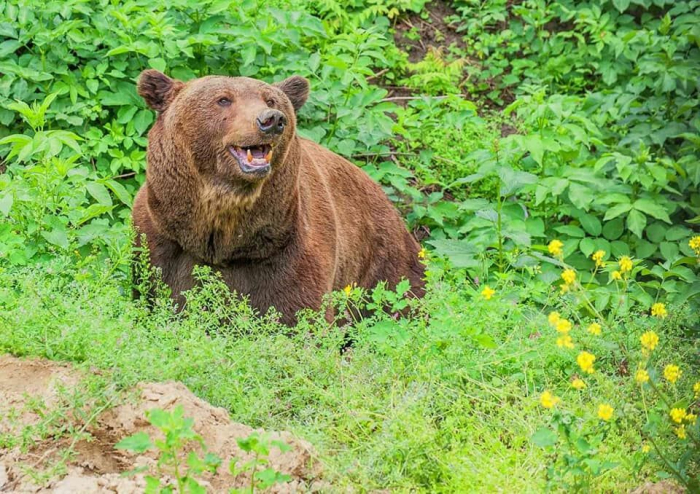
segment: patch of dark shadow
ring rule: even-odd
[[[412,64],[423,60],[430,47],[439,48],[443,47],[446,49],[453,45],[464,53],[467,46],[462,35],[457,30],[459,23],[448,21],[457,17],[457,12],[445,0],[436,0],[426,5],[421,13],[413,13],[398,20],[395,26],[394,37],[396,45],[408,53],[408,59]]]

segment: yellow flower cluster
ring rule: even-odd
[[[579,390],[586,388],[586,384],[585,383],[582,379],[578,378],[576,378],[571,382],[571,386],[576,389]]]
[[[673,364],[668,364],[664,369],[663,375],[670,383],[675,384],[682,374],[682,370],[678,366]]]
[[[640,339],[642,345],[644,349],[649,351],[653,351],[658,344],[659,340],[658,336],[654,331],[650,331],[643,333]]]
[[[700,235],[699,235],[692,237],[689,241],[689,246],[693,249],[696,254],[696,255],[700,256]]]
[[[490,300],[496,292],[487,285],[486,285],[482,291],[481,292],[482,297],[486,300]]]
[[[564,243],[557,239],[553,239],[548,245],[548,252],[553,255],[559,257],[563,256],[563,249],[562,251],[563,244]]]
[[[619,259],[618,264],[620,269],[618,270],[623,274],[624,274],[631,271],[633,266],[633,262],[629,256],[623,256]]]
[[[561,400],[550,392],[551,391],[545,390],[540,397],[540,401],[541,405],[545,408],[550,409],[557,405]]]
[[[635,379],[637,383],[641,384],[645,383],[649,381],[650,377],[647,371],[643,369],[638,369],[635,375]]]
[[[427,251],[425,248],[421,248],[418,254],[419,259],[425,259],[427,255]]]
[[[591,257],[594,262],[595,260],[595,264],[596,268],[600,268],[605,266],[605,263],[603,259],[606,253],[602,250],[597,250]]]
[[[610,405],[606,404],[601,404],[598,408],[598,414],[597,414],[599,418],[605,421],[609,421],[612,418],[614,410]]]
[[[673,408],[670,412],[671,419],[675,422],[681,424],[685,418],[686,418],[687,414],[685,409],[677,408]]]
[[[686,439],[686,436],[685,425],[681,425],[677,427],[675,431],[678,438],[681,439]]]
[[[587,329],[589,333],[590,333],[597,336],[601,334],[601,325],[595,322],[589,325]]]
[[[553,326],[561,335],[557,338],[556,343],[558,347],[568,348],[570,349],[574,348],[574,343],[569,333],[573,327],[570,321],[561,317],[559,313],[553,310],[548,316],[548,320],[551,326]]]
[[[576,278],[576,273],[574,270],[569,268],[569,269],[564,270],[564,271],[561,276],[561,277],[564,281],[566,285],[571,285],[575,282]]]
[[[700,381],[699,381],[695,383],[693,387],[694,395],[695,398],[700,398]]]
[[[557,346],[565,348],[572,349],[575,347],[573,340],[570,335],[566,334],[563,335],[558,337],[556,341]]]
[[[661,318],[665,318],[668,314],[664,303],[654,303],[651,308],[651,315],[655,317]]]
[[[593,365],[596,358],[594,355],[586,351],[582,351],[577,357],[577,362],[582,371],[586,373],[592,374],[594,371],[594,367]]]
[[[556,325],[560,319],[560,315],[558,312],[554,311],[548,315],[548,320],[551,325],[556,326]]]
[[[568,333],[572,328],[572,323],[566,319],[560,319],[556,324],[556,328],[557,332],[562,333]]]

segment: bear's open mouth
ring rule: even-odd
[[[241,168],[244,173],[254,173],[267,172],[270,167],[270,162],[272,158],[272,147],[266,143],[261,145],[244,147],[233,145],[228,146],[229,151],[237,160]]]

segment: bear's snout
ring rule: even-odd
[[[256,119],[257,126],[264,134],[271,135],[279,135],[283,132],[287,122],[285,115],[280,111],[272,109],[269,109],[262,112]]]

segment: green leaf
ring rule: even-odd
[[[165,60],[161,58],[158,57],[156,58],[149,59],[149,66],[152,68],[162,72],[165,72],[167,65]]]
[[[642,238],[644,229],[647,223],[646,216],[635,209],[630,211],[630,212],[627,218],[627,227],[636,235],[640,238]]]
[[[638,199],[633,206],[636,210],[646,213],[646,214],[671,224],[671,221],[667,211],[659,204],[647,199]]]
[[[571,237],[581,238],[585,236],[584,231],[580,228],[576,226],[572,225],[566,225],[560,226],[555,228],[555,231]]]
[[[537,181],[537,176],[533,174],[513,169],[505,165],[498,170],[498,174],[501,181],[501,188],[500,192],[502,196],[509,196],[521,190],[524,186],[538,182]]]
[[[635,256],[640,259],[646,259],[651,257],[655,253],[657,249],[657,245],[653,243],[643,240],[639,240],[636,245],[635,252]]]
[[[6,193],[0,200],[0,213],[6,216],[8,215],[11,209],[13,204],[14,198],[12,193]]]
[[[90,195],[100,204],[106,206],[112,206],[112,200],[108,190],[104,185],[98,182],[89,182],[86,187]]]
[[[153,121],[154,116],[152,111],[146,110],[140,110],[135,116],[133,120],[134,127],[138,135],[143,135]]]
[[[446,256],[456,268],[471,268],[480,266],[479,260],[476,257],[477,251],[476,247],[466,241],[456,240],[433,240],[427,242],[435,248],[437,254]]]
[[[124,205],[130,206],[132,201],[132,197],[131,196],[124,186],[115,180],[109,180],[105,181],[105,186],[107,186]]]
[[[650,224],[646,229],[647,238],[652,242],[657,244],[661,243],[664,239],[667,231],[667,227],[657,222],[653,222],[655,223]]]
[[[680,226],[676,225],[668,229],[665,236],[666,240],[671,241],[677,241],[685,238],[691,234],[691,231],[687,228]]]
[[[631,0],[612,0],[612,2],[616,9],[621,13],[622,13],[629,7],[630,3]]]
[[[581,225],[587,233],[593,236],[599,236],[602,231],[602,226],[601,222],[597,217],[590,214],[583,214],[578,217]]]
[[[137,453],[142,453],[154,447],[154,445],[146,432],[139,432],[131,436],[125,438],[118,442],[114,447],[118,449],[133,451]]]
[[[628,203],[620,203],[622,204],[617,204],[609,209],[607,211],[604,217],[604,222],[615,218],[631,210],[632,209],[632,205]]]
[[[624,230],[623,225],[623,221],[619,218],[617,218],[608,222],[603,226],[603,230],[602,232],[604,237],[609,240],[615,240],[619,238],[623,234]]]
[[[676,260],[679,255],[679,248],[677,244],[668,242],[662,242],[659,246],[661,253],[665,259],[672,262]]]
[[[579,247],[581,251],[587,258],[591,256],[595,250],[595,241],[590,238],[585,238],[580,241]]]
[[[535,432],[531,438],[531,442],[536,445],[543,448],[547,447],[552,446],[557,443],[558,437],[556,433],[550,429],[545,427],[541,427]]]
[[[42,232],[42,236],[50,243],[59,247],[65,250],[69,249],[69,241],[67,231],[63,228],[56,228],[49,232]]]

